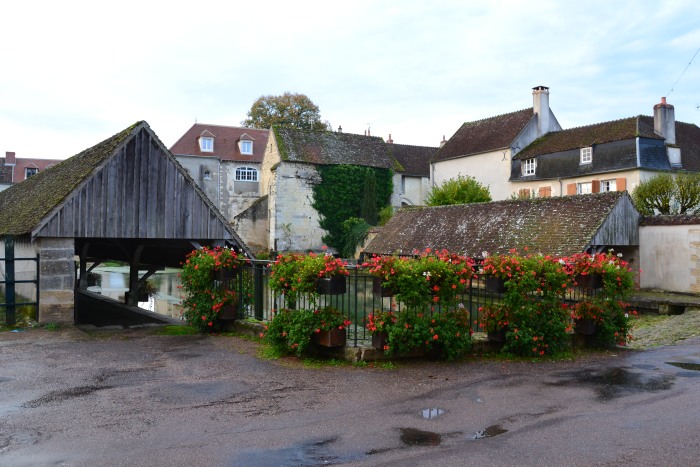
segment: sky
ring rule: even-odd
[[[64,159],[94,145],[140,120],[145,120],[168,148],[196,122],[239,127],[256,98],[288,92],[305,94],[319,107],[322,119],[346,132],[377,135],[401,144],[437,146],[444,136],[449,139],[463,123],[532,107],[532,87],[543,85],[550,88],[550,106],[563,129],[644,114],[650,116],[663,95],[674,107],[677,120],[700,125],[700,4],[697,0],[509,1],[426,1],[398,0],[337,2],[321,1],[190,1],[122,0],[115,2],[38,0],[30,2],[3,2],[0,11],[0,157],[12,150],[19,157]]]

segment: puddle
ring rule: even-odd
[[[400,440],[405,444],[409,446],[436,446],[440,445],[442,438],[440,434],[411,428],[400,428],[401,433]]]
[[[236,455],[234,459],[233,465],[244,465],[248,467],[263,467],[272,466],[285,467],[308,466],[331,465],[344,463],[348,463],[359,460],[361,456],[341,456],[335,455],[330,452],[331,445],[337,441],[337,437],[309,441],[292,447],[264,451],[260,450],[254,450],[246,451]]]
[[[422,417],[425,419],[434,419],[444,414],[446,412],[442,409],[436,408],[431,408],[427,409],[423,409],[422,412]]]
[[[60,403],[75,398],[87,396],[98,391],[112,388],[109,386],[103,386],[92,385],[88,386],[82,386],[60,391],[53,391],[39,398],[23,404],[23,407],[28,408],[36,408],[42,405],[50,403]]]
[[[675,380],[675,375],[654,374],[633,372],[626,368],[608,368],[599,370],[591,369],[565,374],[571,378],[550,384],[556,386],[572,386],[589,385],[594,387],[599,399],[605,401],[640,392],[656,392],[671,389]]]
[[[14,378],[8,377],[0,377],[0,383],[9,382],[14,380]]]
[[[507,432],[508,430],[503,428],[501,425],[492,425],[483,430],[476,432],[471,438],[475,440],[489,437],[493,437]]]
[[[669,365],[670,365],[687,370],[696,371],[700,371],[700,364],[696,363],[676,362],[664,362]]]

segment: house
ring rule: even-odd
[[[156,270],[165,266],[179,267],[187,253],[200,246],[230,246],[246,253],[251,253],[218,210],[145,122],[138,122],[119,133],[84,151],[0,192],[0,243],[14,244],[16,257],[39,257],[40,295],[39,322],[74,322],[76,266],[74,258],[79,257],[80,278],[87,277],[86,263],[98,264],[106,259],[129,262],[130,270],[128,303],[135,305],[139,286]],[[17,271],[18,275],[32,272],[35,276],[37,271]],[[0,262],[0,273],[4,274],[4,263]],[[148,272],[141,276],[140,269]]]
[[[662,98],[661,103],[654,105],[654,116],[638,116],[548,133],[526,147],[514,156],[509,180],[513,190],[524,195],[553,196],[631,190],[639,183],[652,177],[660,171],[700,171],[700,128],[696,125],[675,121],[673,107]]]
[[[602,252],[612,248],[624,255],[626,260],[632,262],[638,261],[639,232],[638,227],[641,216],[634,207],[630,196],[625,192],[606,193],[522,200],[509,200],[486,203],[400,209],[364,248],[364,254],[391,255],[411,255],[426,248],[445,249],[474,258],[482,258],[486,255],[505,254],[514,248],[519,251],[563,256],[584,252]]]
[[[444,182],[460,175],[473,177],[483,185],[489,187],[493,199],[498,200],[510,198],[512,190],[508,182],[512,171],[512,159],[518,152],[549,132],[561,130],[561,127],[549,106],[549,87],[538,86],[533,89],[533,107],[477,121],[464,123],[459,129],[434,155],[431,163],[430,186],[439,186]]]
[[[15,152],[5,152],[5,158],[0,158],[0,192],[13,184],[24,180],[35,174],[48,168],[60,162],[59,160],[51,159],[27,158],[17,158]]]
[[[199,186],[229,221],[246,209],[259,198],[260,168],[270,131],[249,128],[195,123],[170,149],[177,159]]]
[[[331,165],[352,165],[392,171],[394,188],[401,182],[398,174],[402,169],[381,137],[329,131],[307,131],[289,128],[273,127],[262,163],[260,189],[261,199],[235,218],[234,226],[236,230],[251,248],[260,251],[302,251],[311,250],[320,251],[324,246],[322,239],[326,232],[319,225],[319,214],[313,206],[314,198],[313,187],[322,181],[317,167]],[[395,191],[391,198],[391,204],[397,207],[400,203],[400,197]]]
[[[386,142],[392,155],[402,168],[396,181],[398,185],[394,187],[398,198],[399,206],[425,205],[427,196],[431,188],[430,183],[430,161],[439,148],[435,147],[430,147],[398,144],[393,141],[390,134]]]

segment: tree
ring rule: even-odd
[[[700,173],[681,172],[675,175],[668,173],[663,173],[641,183],[635,187],[631,194],[638,211],[644,215],[670,215],[692,213],[700,208]]]
[[[253,104],[247,114],[248,118],[241,122],[242,126],[267,129],[273,126],[286,127],[304,130],[326,130],[331,128],[327,122],[322,122],[319,109],[306,95],[287,92],[280,96],[267,95],[259,97]]]
[[[447,180],[438,187],[433,187],[427,197],[427,206],[435,206],[487,202],[492,200],[489,189],[474,179],[473,177],[460,175],[456,178]]]

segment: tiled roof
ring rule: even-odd
[[[169,150],[175,155],[191,155],[213,157],[226,161],[262,162],[269,135],[269,130],[265,130],[217,125],[195,123]],[[244,134],[249,136],[253,141],[253,155],[245,155],[240,153],[238,142]],[[201,152],[198,138],[206,132],[205,136],[214,136],[213,152]]]
[[[621,198],[628,195],[624,192],[611,192],[599,194],[505,201],[434,207],[400,209],[365,248],[365,253],[386,254],[410,254],[415,250],[421,251],[427,248],[446,249],[473,257],[481,257],[483,251],[493,254],[502,254],[513,248],[523,252],[526,246],[531,253],[567,255],[584,251]]]
[[[518,159],[525,159],[541,155],[593,146],[593,145],[628,139],[633,139],[637,136],[656,139],[664,139],[654,132],[653,121],[649,122],[644,117],[638,116],[569,129],[549,133],[536,140],[521,151],[513,158]]]
[[[700,172],[700,129],[697,125],[681,122],[676,122],[676,141],[681,150],[681,161],[682,165],[685,170]]]
[[[276,137],[282,161],[301,162],[323,165],[333,165],[346,164],[373,167],[398,169],[386,143],[379,137],[361,135],[328,131],[307,131],[295,129],[273,127],[272,131]]]
[[[640,225],[647,226],[685,225],[700,225],[700,213],[692,215],[667,215],[645,216]]]
[[[109,158],[120,144],[128,138],[134,129],[146,122],[138,122],[132,126],[94,146],[80,153],[30,177],[26,180],[16,184],[0,193],[0,235],[21,235],[29,233],[80,184],[99,166]]]
[[[401,165],[404,169],[403,174],[416,176],[429,177],[430,173],[430,161],[432,157],[437,151],[438,147],[429,147],[398,144],[393,143],[388,145],[391,152],[394,157]]]
[[[533,108],[529,108],[518,111],[472,122],[464,123],[460,128],[434,156],[432,160],[437,161],[486,152],[502,148],[509,147],[529,121],[534,118]]]

